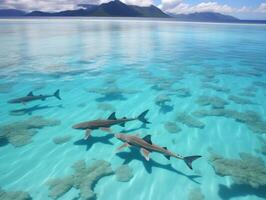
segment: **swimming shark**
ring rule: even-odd
[[[115,137],[125,143],[116,149],[118,150],[121,150],[127,147],[134,146],[140,148],[140,150],[147,161],[149,161],[149,156],[150,152],[155,152],[163,154],[168,160],[172,157],[183,160],[190,169],[194,169],[192,167],[192,162],[197,159],[201,157],[200,155],[197,155],[185,157],[181,155],[174,153],[170,151],[165,147],[162,147],[152,143],[151,139],[151,135],[148,135],[142,138],[141,138],[137,135],[129,135],[119,133],[115,134]]]
[[[33,92],[29,92],[27,96],[22,97],[9,100],[8,103],[12,103],[13,104],[18,103],[27,104],[25,103],[38,100],[42,100],[43,101],[50,97],[55,97],[60,100],[61,100],[60,94],[60,90],[58,89],[54,94],[50,95],[34,95]]]
[[[145,111],[141,113],[138,117],[132,118],[128,118],[124,117],[119,119],[116,118],[116,113],[114,112],[106,119],[99,119],[91,121],[82,122],[71,127],[75,129],[86,130],[85,137],[84,139],[88,139],[91,134],[92,129],[93,130],[100,129],[104,131],[111,132],[110,127],[114,125],[119,125],[123,127],[124,127],[126,122],[137,120],[141,121],[142,123],[146,124],[150,123],[145,117],[149,110],[145,110]]]

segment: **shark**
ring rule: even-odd
[[[110,127],[114,125],[119,125],[122,127],[124,127],[126,123],[131,121],[138,120],[145,124],[149,124],[150,123],[145,117],[149,110],[145,110],[145,111],[141,113],[138,117],[130,118],[125,118],[127,117],[119,118],[121,119],[116,118],[116,113],[114,112],[106,119],[98,119],[90,121],[82,122],[72,126],[72,128],[81,130],[85,130],[85,140],[89,138],[93,130],[100,129],[107,132],[111,132],[111,131]]]
[[[26,96],[22,97],[9,100],[8,103],[14,104],[18,103],[27,104],[25,103],[38,100],[42,100],[42,101],[46,100],[46,99],[51,97],[55,97],[60,100],[61,100],[60,94],[60,90],[58,89],[59,90],[55,90],[57,91],[53,93],[55,94],[47,95],[34,95],[32,91],[27,94]]]
[[[117,152],[127,147],[134,146],[140,148],[140,151],[147,161],[149,161],[150,157],[149,156],[151,152],[155,152],[163,154],[169,161],[171,156],[172,157],[183,160],[190,169],[194,169],[192,167],[192,162],[203,156],[197,155],[184,157],[184,156],[174,153],[168,150],[167,147],[162,147],[158,145],[152,143],[151,139],[151,135],[146,135],[145,137],[141,138],[137,135],[129,135],[118,133],[114,136],[118,139],[124,143],[121,146],[117,148]]]

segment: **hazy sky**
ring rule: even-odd
[[[137,5],[142,6],[147,6],[153,4],[159,7],[164,11],[174,13],[183,13],[202,12],[207,11],[218,12],[231,15],[238,17],[242,19],[266,19],[266,0],[202,0],[120,0],[124,2],[124,3]],[[97,4],[111,1],[109,0],[0,0],[0,8],[12,8],[25,10],[30,11],[35,10],[50,11],[54,11],[70,9],[76,9],[79,3]]]

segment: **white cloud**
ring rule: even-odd
[[[167,10],[163,10],[172,13],[180,14],[181,13],[185,13],[204,12],[212,12],[227,13],[246,12],[250,10],[249,8],[245,7],[238,8],[234,8],[226,4],[219,4],[216,2],[204,2],[194,5],[192,5],[180,2],[180,3],[175,6],[176,7],[168,8]]]
[[[4,1],[0,3],[0,7],[3,8],[7,8],[20,9],[30,11],[36,10],[47,11],[51,11],[70,10],[77,9],[78,7],[77,5],[81,3],[88,4],[98,4],[105,3],[110,1],[112,0],[2,0]],[[148,6],[152,4],[154,0],[120,0],[123,2],[127,4],[143,6]]]
[[[183,0],[161,0],[161,3],[158,7],[163,10],[166,10],[174,8],[179,5],[182,1]]]
[[[244,6],[240,8],[236,8],[228,5],[226,4],[220,4],[214,1],[207,2],[203,2],[195,5],[184,3],[184,0],[161,0],[161,4],[159,6],[163,11],[171,13],[180,14],[184,14],[198,12],[216,12],[228,14],[250,13],[266,13],[266,3],[261,3],[259,7],[255,8],[252,8]]]
[[[126,4],[131,5],[145,6],[149,6],[153,4],[153,1],[151,0],[120,0]]]
[[[261,3],[257,10],[257,12],[264,13],[266,13],[266,3]]]
[[[82,1],[68,0],[56,0],[58,1],[50,0],[4,0],[3,6],[2,7],[18,9],[27,10],[33,11],[32,10],[52,11],[57,10],[55,11],[62,10],[75,9],[77,6],[77,1],[78,3],[81,2],[82,4]]]

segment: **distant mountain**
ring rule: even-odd
[[[125,17],[141,17],[141,14],[134,9],[130,6],[125,4],[118,0],[114,0],[116,1],[111,1],[107,3],[104,3],[98,6],[96,9],[92,10],[91,15],[94,16],[106,16]]]
[[[75,10],[68,10],[57,12],[52,12],[34,11],[27,14],[25,11],[13,9],[0,9],[0,17],[27,17],[31,16],[36,17],[90,17],[94,16],[113,17],[139,17],[162,18],[170,18],[175,19],[179,21],[204,22],[218,22],[235,23],[233,22],[242,23],[255,23],[257,24],[266,23],[266,20],[241,20],[229,15],[222,14],[213,12],[202,12],[187,14],[177,14],[165,13],[157,7],[152,5],[151,6],[143,7],[133,5],[129,5],[125,4],[118,0],[115,0],[110,2],[98,5],[88,4],[78,4],[79,9]]]
[[[12,9],[1,9],[0,12],[0,16],[3,17],[12,17],[19,16],[23,16],[27,13],[25,12],[20,10]]]
[[[115,17],[162,17],[160,18],[170,17],[158,8],[152,5],[148,7],[144,7],[129,5],[125,4],[118,0],[115,0],[110,2],[101,4],[99,5],[83,4],[79,4],[80,8],[82,9],[74,10],[70,10],[52,13],[39,11],[34,11],[30,13],[26,14],[26,16],[46,16],[44,17],[51,16],[94,16]]]
[[[153,5],[152,5],[148,7],[143,7],[131,5],[130,7],[131,7],[137,11],[137,12],[141,13],[142,17],[154,17],[165,18],[169,18],[170,16],[165,13],[157,7]]]
[[[184,21],[205,22],[237,22],[241,21],[239,19],[229,15],[219,14],[221,13],[209,12],[195,12],[197,13],[185,14],[170,14],[171,16],[180,21]]]
[[[83,9],[80,9],[76,10],[69,10],[57,12],[52,13],[48,12],[36,11],[31,12],[25,15],[27,16],[31,16],[46,17],[65,17],[63,16],[69,17],[88,16],[89,16],[90,12],[89,10]]]

